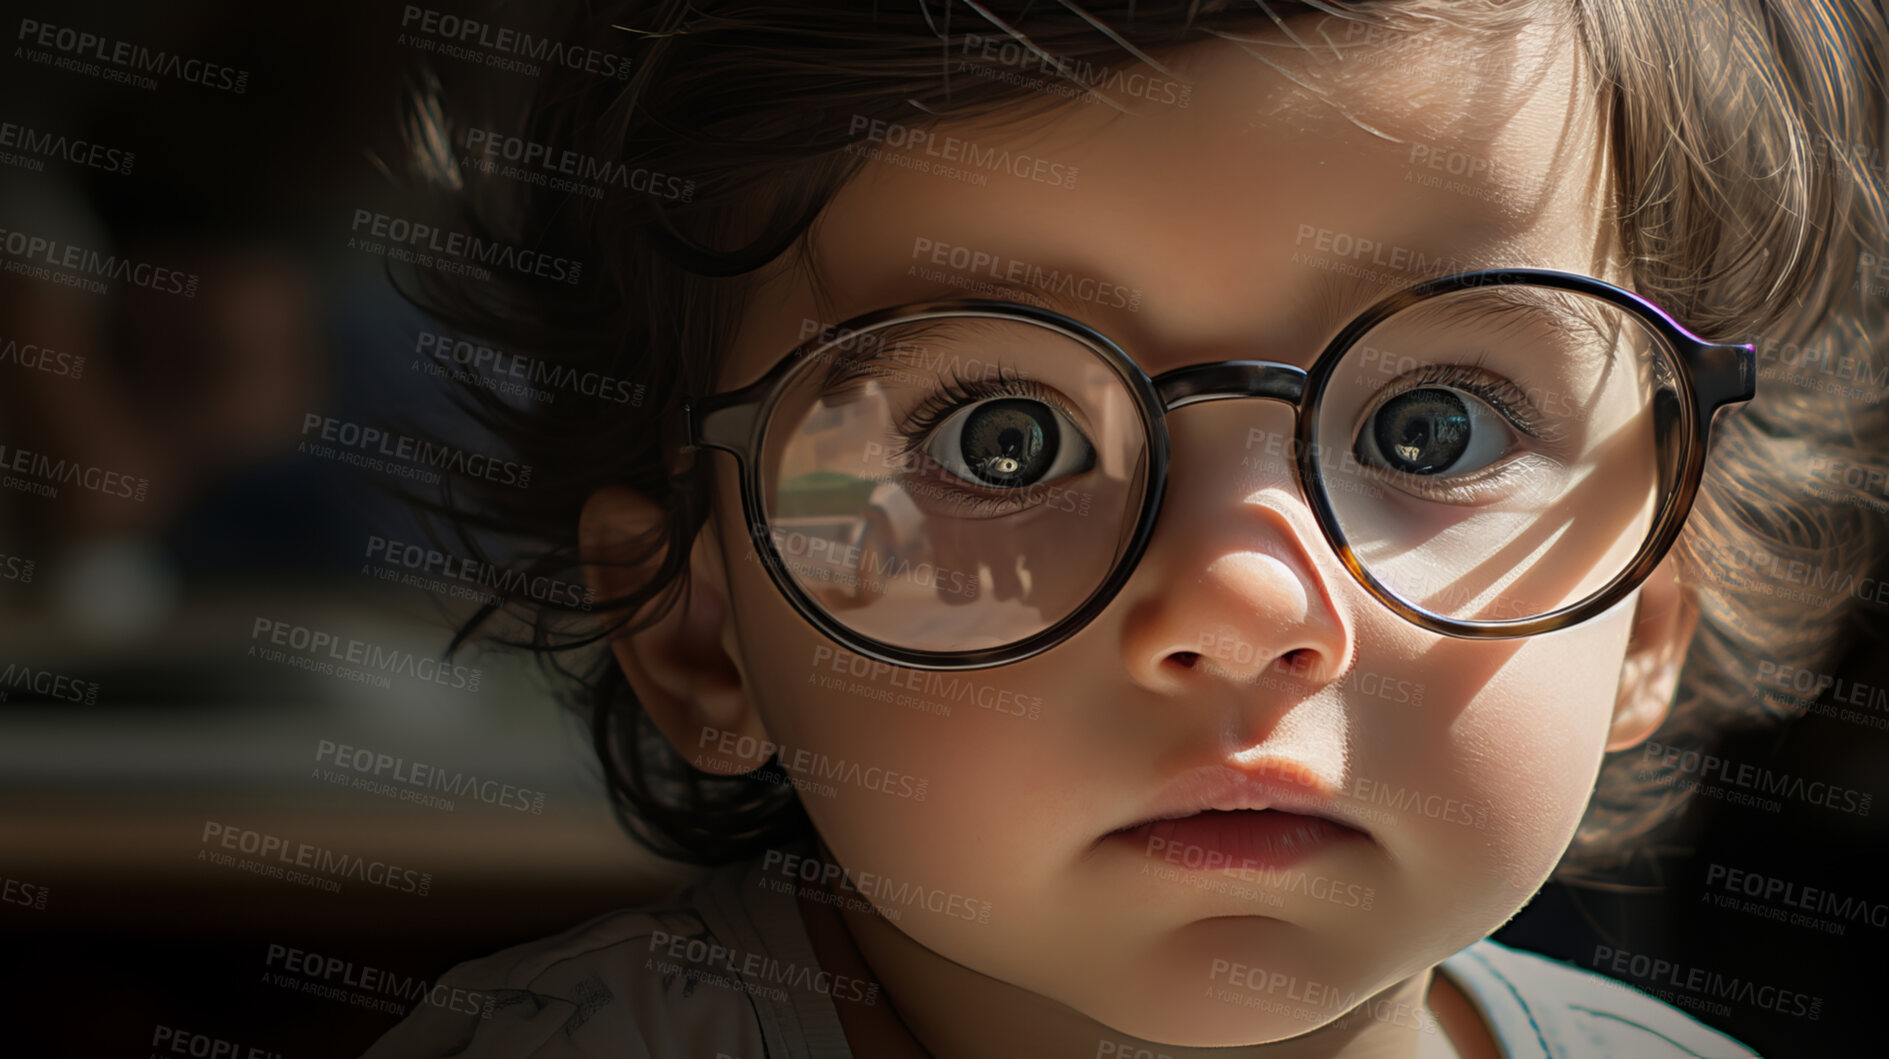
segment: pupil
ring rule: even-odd
[[[1379,450],[1393,469],[1414,474],[1433,474],[1447,469],[1461,458],[1470,441],[1470,422],[1467,409],[1460,398],[1449,390],[1429,388],[1409,391],[1390,400],[1375,415],[1375,439]]]
[[[1009,486],[1031,483],[1053,465],[1059,445],[1059,436],[1053,413],[1035,400],[1007,398],[982,404],[968,416],[960,436],[961,455],[965,464],[981,480],[992,485]]]

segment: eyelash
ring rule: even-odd
[[[905,439],[897,453],[900,459],[916,453],[917,474],[943,482],[954,494],[953,500],[967,509],[956,513],[960,517],[986,517],[1001,513],[1046,483],[994,493],[977,492],[955,474],[937,465],[923,450],[937,426],[970,403],[991,398],[1010,397],[1033,399],[1053,408],[1071,422],[1081,424],[1082,418],[1054,390],[1031,378],[1021,375],[1000,364],[995,379],[962,376],[954,371],[933,391],[900,417],[896,432]],[[935,466],[941,474],[921,474]]]
[[[1565,437],[1565,431],[1550,428],[1547,418],[1514,382],[1482,369],[1486,356],[1480,353],[1468,364],[1426,365],[1394,389],[1382,392],[1359,418],[1352,445],[1354,449],[1371,417],[1399,395],[1427,387],[1450,386],[1482,400],[1525,436],[1552,448]],[[1543,472],[1558,461],[1553,456],[1526,452],[1453,480],[1412,474],[1371,464],[1370,472],[1393,483],[1396,487],[1435,503],[1474,504],[1477,494],[1514,488],[1529,476]]]
[[[901,459],[916,454],[915,466],[928,469],[937,465],[922,449],[936,428],[951,415],[976,402],[993,398],[1012,397],[1037,400],[1057,410],[1073,423],[1083,420],[1052,388],[999,364],[996,379],[951,373],[930,393],[900,416],[896,432],[903,440],[896,452]],[[1382,391],[1359,421],[1360,427],[1389,401],[1412,390],[1442,385],[1455,388],[1484,401],[1521,433],[1534,440],[1552,442],[1559,436],[1548,428],[1546,418],[1513,382],[1483,370],[1484,354],[1465,364],[1428,364],[1393,389]],[[941,474],[923,475],[946,483],[971,517],[992,515],[1021,497],[1027,490],[1008,491],[1012,494],[976,492],[954,474],[937,467]],[[1436,489],[1438,481],[1411,476],[1411,484],[1429,492]],[[1382,473],[1405,477],[1381,468]]]
[[[1055,392],[1034,379],[1010,372],[1008,368],[999,365],[996,379],[965,377],[954,372],[935,390],[902,416],[897,430],[906,440],[900,454],[908,454],[926,441],[931,432],[950,415],[976,401],[999,397],[1013,397],[1037,400],[1052,407],[1074,422],[1081,419]]]
[[[1358,422],[1360,427],[1394,398],[1413,390],[1439,386],[1448,386],[1470,394],[1490,405],[1521,433],[1537,441],[1553,441],[1556,433],[1548,428],[1545,417],[1512,381],[1482,369],[1486,356],[1479,354],[1468,364],[1427,364],[1395,390],[1381,392]]]

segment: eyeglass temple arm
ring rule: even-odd
[[[662,429],[663,458],[672,480],[684,479],[692,474],[697,453],[703,448],[718,449],[732,453],[745,463],[748,458],[752,433],[761,404],[749,389],[685,403],[664,418]]]
[[[1750,344],[1717,344],[1698,341],[1683,351],[1693,376],[1699,412],[1703,423],[1709,423],[1721,407],[1749,402],[1755,397],[1756,387],[1755,347]]]

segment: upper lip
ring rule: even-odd
[[[1368,829],[1349,815],[1335,798],[1335,791],[1309,768],[1281,759],[1270,759],[1245,769],[1228,765],[1198,768],[1182,774],[1166,785],[1141,817],[1117,830],[1127,831],[1155,821],[1182,818],[1206,811],[1225,811],[1273,809],[1317,817],[1363,833]]]

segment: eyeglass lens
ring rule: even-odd
[[[1678,461],[1660,446],[1677,444],[1677,432],[1661,428],[1656,409],[1671,411],[1673,371],[1664,345],[1638,316],[1596,298],[1538,287],[1505,286],[1464,290],[1421,301],[1381,322],[1350,345],[1321,396],[1316,437],[1322,480],[1341,534],[1365,570],[1392,594],[1447,619],[1482,621],[1532,618],[1586,600],[1624,572],[1648,539],[1663,501],[1679,484],[1668,477]]]
[[[771,412],[759,461],[767,535],[790,578],[813,605],[859,636],[913,651],[956,652],[999,648],[1041,633],[1083,606],[1124,559],[1149,487],[1150,461],[1141,403],[1112,363],[1072,335],[1032,321],[989,316],[944,316],[896,324],[844,337],[807,355]],[[1595,298],[1511,285],[1431,297],[1383,319],[1348,347],[1327,377],[1316,406],[1316,462],[1340,534],[1383,589],[1425,610],[1466,621],[1532,617],[1588,598],[1625,569],[1647,537],[1677,461],[1659,450],[1675,433],[1657,428],[1653,393],[1672,384],[1665,347],[1636,316]],[[1254,431],[1242,439],[1244,466],[1289,484],[1295,441]]]

